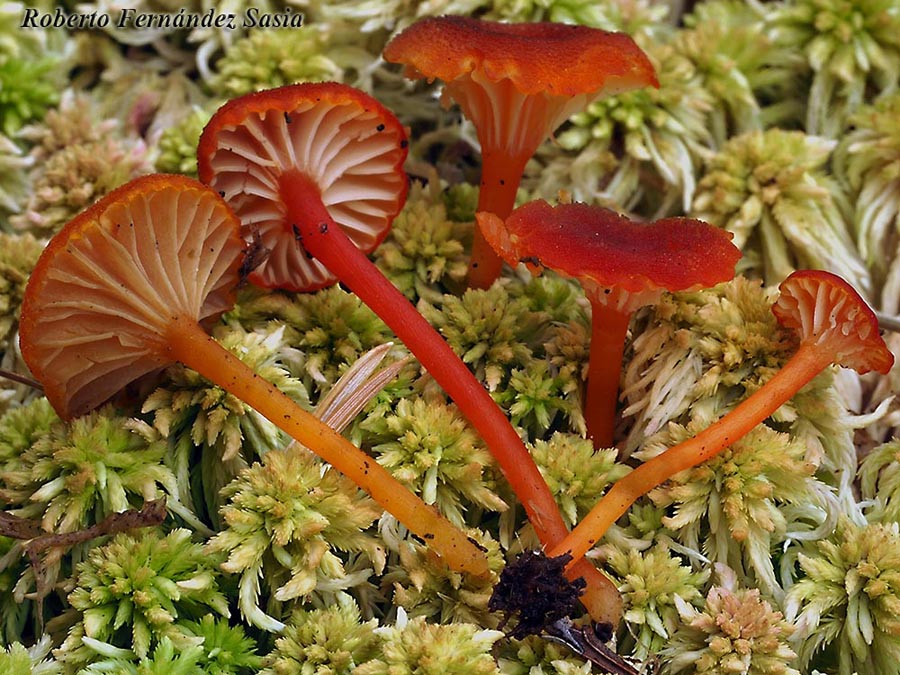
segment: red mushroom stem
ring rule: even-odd
[[[476,218],[481,232],[500,257],[510,264],[524,263],[535,274],[546,268],[579,281],[592,308],[591,338],[584,411],[587,433],[596,448],[611,447],[613,443],[621,365],[630,318],[638,308],[658,302],[663,292],[706,287],[732,278],[740,252],[731,242],[731,234],[698,220],[683,218],[669,218],[649,223],[637,223],[611,210],[581,203],[562,203],[554,207],[542,200],[534,200],[516,209],[505,221],[491,212],[476,212]]]
[[[811,347],[800,349],[788,363],[762,387],[726,415],[696,436],[669,449],[642,464],[617,482],[563,542],[553,548],[548,555],[555,556],[569,552],[575,560],[580,558],[601,539],[611,525],[624,515],[635,501],[677,473],[698,465],[713,457],[761,423],[833,361],[833,354],[827,351]]]
[[[722,418],[694,437],[670,448],[639,466],[615,484],[565,540],[550,551],[550,557],[570,553],[576,561],[599,541],[611,525],[623,515],[636,500],[677,473],[705,462],[741,438],[771,415],[829,365],[840,363],[863,373],[873,370],[886,374],[893,364],[893,357],[878,334],[876,317],[851,287],[835,275],[819,271],[802,271],[793,273],[781,286],[782,296],[772,309],[780,323],[801,330],[801,341],[797,351],[771,379]]]
[[[590,350],[586,388],[584,412],[588,437],[592,439],[595,448],[611,447],[613,443],[620,376],[626,338],[632,312],[623,312],[591,298],[592,318]]]
[[[504,220],[509,216],[515,205],[516,196],[529,155],[522,158],[510,157],[507,154],[485,148],[484,151],[477,212],[485,212],[492,213]],[[484,237],[480,227],[475,226],[474,230],[468,281],[468,287],[479,289],[489,288],[501,274],[503,261]]]
[[[323,204],[318,186],[300,170],[285,171],[280,178],[279,191],[286,207],[287,217],[305,249],[339,277],[343,283],[384,320],[446,392],[484,440],[525,510],[540,540],[546,546],[554,546],[569,534],[553,496],[522,441],[497,404],[446,342],[402,294],[349,239],[340,226],[336,224]],[[584,600],[594,620],[618,623],[621,604],[617,591],[593,565],[583,560],[569,568],[572,577],[584,577],[588,583]]]

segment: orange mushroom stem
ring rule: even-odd
[[[260,284],[294,290],[314,290],[338,279],[381,317],[445,391],[483,439],[524,508],[543,545],[552,546],[569,534],[554,498],[522,440],[502,410],[451,347],[365,254],[384,237],[406,194],[406,181],[402,166],[406,155],[406,135],[398,120],[376,100],[343,84],[298,84],[231,100],[212,117],[200,140],[197,159],[200,178],[225,197],[244,224],[245,231],[257,233],[271,255],[249,278]],[[595,620],[617,623],[621,607],[616,589],[593,565],[583,560],[570,572],[589,581],[584,600]]]
[[[245,249],[238,220],[217,193],[198,182],[181,176],[156,175],[139,178],[109,194],[64,227],[49,243],[30,278],[23,301],[20,334],[23,357],[61,417],[70,418],[92,409],[140,376],[179,361],[252,406],[273,423],[349,477],[414,533],[426,540],[451,568],[480,575],[489,571],[484,553],[462,532],[406,488],[374,460],[262,378],[205,332],[199,322],[215,317],[231,307]]]
[[[799,331],[801,341],[797,351],[769,381],[722,418],[696,436],[669,449],[647,461],[616,483],[564,541],[548,554],[554,556],[569,553],[577,560],[597,543],[609,528],[636,500],[674,475],[708,460],[741,438],[766,419],[824,369],[833,364],[852,368],[862,374],[871,371],[887,374],[895,360],[879,334],[876,316],[853,288],[838,276],[824,271],[797,271],[780,285],[781,294],[772,311],[781,324]]]
[[[538,199],[516,209],[505,222],[494,214],[480,213],[475,215],[486,239],[502,258],[512,265],[525,261],[533,271],[548,268],[580,282],[592,307],[592,328],[584,412],[588,434],[596,447],[612,447],[623,351],[631,317],[638,308],[657,302],[664,291],[678,291],[711,286],[732,278],[741,253],[731,242],[731,234],[698,220],[683,218],[669,218],[649,223],[637,223],[608,209],[577,203],[560,204],[554,207]]]
[[[541,143],[565,120],[598,98],[646,86],[658,87],[655,71],[647,56],[628,35],[581,26],[556,23],[500,23],[459,16],[447,16],[422,19],[395,36],[383,51],[386,61],[405,64],[407,77],[444,80],[443,101],[455,100],[476,128],[483,159],[478,211],[489,212],[504,220],[512,210],[525,165]],[[503,263],[476,227],[468,282],[470,287],[487,288],[499,276]]]

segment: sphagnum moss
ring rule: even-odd
[[[417,183],[412,186],[405,206],[395,219],[388,238],[374,253],[375,262],[390,280],[414,303],[420,298],[439,305],[444,293],[461,284],[468,268],[468,260],[462,240],[468,227],[451,219],[435,173],[427,187]]]
[[[727,565],[740,573],[740,578],[761,589],[770,597],[781,598],[783,594],[773,558],[777,549],[785,550],[797,540],[821,537],[831,524],[829,514],[836,510],[837,501],[828,486],[815,479],[816,465],[806,459],[807,447],[786,434],[760,426],[714,458],[675,477],[649,494],[654,503],[667,508],[670,515],[661,522],[690,550],[702,551],[709,560]],[[662,446],[668,447],[693,434],[690,430],[678,429],[672,425]],[[652,453],[659,446],[648,442],[645,452]]]
[[[261,460],[245,469],[223,489],[224,504],[220,513],[225,527],[209,541],[208,550],[227,555],[221,569],[239,576],[241,613],[250,624],[271,631],[280,631],[285,627],[282,618],[295,603],[316,594],[326,600],[338,591],[350,589],[374,572],[380,572],[386,562],[383,548],[367,529],[382,512],[353,482],[321,462],[307,450],[294,446],[266,453]],[[345,572],[343,552],[363,552],[371,562],[371,567],[354,574]],[[260,579],[264,581],[261,598]]]
[[[464,525],[466,512],[474,508],[502,511],[508,507],[496,493],[497,471],[491,455],[454,406],[438,401],[428,401],[422,398],[399,400],[393,413],[385,416],[386,434],[383,438],[374,437],[375,444],[372,449],[380,463],[402,482],[421,495],[426,504],[433,504],[456,525]]]
[[[767,4],[706,0],[682,16],[663,3],[621,0],[600,5],[582,0],[305,3],[303,29],[187,29],[36,30],[20,27],[25,2],[0,7],[0,110],[5,110],[6,140],[0,141],[0,228],[48,232],[119,179],[120,170],[136,164],[189,173],[191,145],[205,111],[220,103],[210,85],[258,88],[287,77],[328,77],[358,84],[391,107],[410,128],[411,174],[441,177],[415,189],[394,233],[374,255],[413,301],[423,300],[448,335],[478,323],[462,350],[503,345],[521,358],[475,357],[471,366],[482,375],[490,370],[494,390],[532,443],[568,521],[575,521],[665,428],[707,424],[764,383],[796,346],[770,322],[771,293],[743,278],[718,290],[681,295],[635,318],[624,377],[626,438],[619,455],[581,453],[581,398],[576,386],[587,359],[586,311],[580,292],[551,277],[524,283],[520,271],[507,272],[498,287],[453,320],[478,192],[478,154],[471,129],[435,104],[436,85],[409,87],[377,56],[391,34],[423,15],[470,14],[509,21],[561,20],[628,32],[652,53],[664,88],[616,97],[560,130],[560,146],[548,142],[528,168],[525,186],[553,199],[561,188],[650,220],[661,209],[680,214],[695,191],[695,208],[716,223],[736,217],[758,223],[742,243],[748,273],[759,275],[779,264],[832,266],[889,313],[894,311],[894,170],[891,150],[898,67],[897,14],[886,0],[800,0]],[[617,649],[639,652],[668,673],[730,668],[742,673],[896,673],[896,646],[879,607],[890,606],[890,560],[880,552],[896,536],[894,442],[885,433],[897,416],[883,402],[893,385],[826,373],[767,420],[766,444],[786,450],[775,472],[770,452],[738,452],[694,482],[674,481],[660,489],[678,500],[636,503],[594,555],[622,583],[630,613]],[[543,639],[473,645],[473,636],[497,623],[482,607],[491,584],[444,572],[426,547],[385,517],[358,531],[386,553],[385,571],[378,575],[368,551],[331,551],[343,567],[337,586],[282,603],[279,619],[287,624],[265,673],[350,672],[426,672],[432,655],[446,672],[499,671],[516,675],[584,675],[597,669]],[[222,332],[253,357],[245,336],[283,331],[277,365],[318,401],[362,353],[393,338],[349,293],[335,289],[303,297],[248,291]],[[102,651],[84,672],[159,673],[252,673],[259,668],[238,644],[242,617],[177,620],[189,637],[160,637],[141,659],[126,642],[80,641]],[[48,503],[29,499],[44,486],[31,473],[36,461],[58,464],[54,477],[74,468],[55,460],[44,440],[59,423],[33,392],[6,387],[0,396],[0,495],[7,510],[38,519]],[[661,590],[656,608],[640,602],[641,580],[677,582],[708,569],[701,543],[714,528],[735,551],[742,548],[723,522],[779,545],[758,556],[789,600],[758,593],[756,562],[732,559],[737,579],[683,584],[677,604]],[[489,550],[493,568],[533,541],[516,502],[485,466],[478,483],[511,507],[501,514],[461,497],[460,516]],[[405,399],[445,408],[448,402],[412,362],[349,427],[351,439],[366,448],[393,441],[385,430]],[[0,556],[4,641],[29,643],[42,632],[27,594],[34,582],[18,543],[6,540]],[[221,450],[239,443],[248,463],[280,443],[207,391],[208,414],[195,431]],[[176,476],[178,501],[211,515],[199,494],[215,490],[240,468],[213,480],[210,463],[194,471],[193,493],[177,449],[197,451],[190,434],[160,433],[166,447],[163,463],[136,455],[142,467],[165,466]],[[0,274],[1,331],[7,330],[0,368],[19,367],[14,325],[18,280]],[[222,3],[141,0],[132,4],[137,12],[227,11]],[[819,222],[811,240],[764,235],[757,200],[780,227]],[[65,589],[83,585],[69,566],[110,542],[96,541],[65,553],[58,567]],[[721,157],[750,128],[774,140],[753,157]],[[219,585],[233,607],[252,601],[253,588],[225,574]],[[349,660],[314,630],[319,620],[356,645]],[[188,523],[199,545],[210,526],[185,511],[153,536]],[[473,648],[465,664],[422,645],[441,632],[453,652]],[[427,484],[411,447],[426,438],[419,428],[404,461],[413,483]],[[100,0],[69,6],[68,11],[118,14],[117,4]],[[261,590],[259,603],[276,612],[265,600],[291,573],[280,561],[269,566],[281,580]],[[827,530],[841,512],[851,523],[817,544],[800,538]],[[245,632],[264,656],[276,638],[251,628]],[[362,609],[342,623],[323,614],[351,603]],[[18,249],[0,245],[14,270],[29,269]],[[133,402],[122,400],[117,425],[140,415]],[[76,614],[62,593],[44,604]],[[665,651],[657,645],[657,617],[671,640]],[[831,598],[811,630],[815,598]],[[792,495],[815,485],[809,504],[798,506]],[[399,636],[411,623],[403,614],[418,615],[407,647]],[[283,2],[252,2],[261,12],[282,11]],[[215,664],[197,640],[221,646]],[[847,231],[853,248],[821,235]],[[450,620],[474,621],[464,629],[434,627]],[[36,649],[22,673],[41,672]],[[702,512],[694,525],[676,520],[691,509]],[[238,20],[251,2],[229,3]],[[172,416],[168,429],[200,419]],[[140,419],[152,422],[175,398]],[[402,430],[419,421],[413,404]],[[445,483],[462,495],[462,475]],[[161,383],[174,397],[176,376]],[[853,419],[848,411],[880,411]],[[888,572],[872,574],[872,559]],[[144,497],[128,492],[131,507]]]
[[[800,576],[788,592],[785,605],[787,617],[796,623],[797,630],[792,640],[802,664],[826,669],[839,675],[887,675],[900,672],[900,581],[900,533],[897,522],[877,523],[854,522],[849,518],[842,518],[832,535],[817,542],[810,542],[797,557],[797,572]]]
[[[179,528],[166,534],[152,527],[133,534],[119,534],[107,543],[92,550],[78,568],[76,587],[69,596],[70,605],[80,613],[57,654],[66,664],[84,665],[96,660],[104,645],[131,650],[136,657],[145,659],[164,638],[184,647],[197,643],[183,623],[199,618],[210,611],[226,617],[230,615],[227,599],[220,589],[220,574],[216,568],[219,557],[210,555],[201,544],[191,541],[191,531]]]
[[[0,650],[0,671],[9,675],[63,675],[63,665],[52,658],[48,658],[52,643],[50,636],[44,636],[35,644],[29,648],[18,642],[11,643],[5,650]]]
[[[629,649],[635,659],[645,661],[665,647],[682,624],[679,609],[680,605],[699,606],[702,595],[701,590],[709,576],[708,570],[694,571],[686,561],[680,558],[667,546],[658,543],[651,548],[643,551],[632,548],[625,550],[616,547],[608,552],[607,561],[625,601],[624,630],[621,640],[623,648]]]
[[[900,92],[883,96],[870,105],[860,107],[849,117],[850,131],[840,139],[834,153],[833,162],[835,175],[848,190],[854,205],[853,223],[857,246],[873,277],[874,291],[873,298],[884,312],[895,314],[900,312],[900,268],[898,264],[897,226],[900,221],[900,132],[895,124],[900,112]]]
[[[714,144],[707,122],[707,117],[713,105],[712,95],[703,87],[700,75],[692,62],[668,44],[653,44],[647,51],[656,68],[660,84],[660,89],[645,89],[621,94],[594,102],[584,111],[573,116],[570,125],[559,132],[559,143],[566,151],[583,152],[597,147],[615,152],[616,162],[608,174],[597,172],[603,165],[597,161],[592,169],[584,171],[584,179],[574,186],[567,186],[578,199],[589,201],[604,199],[625,209],[640,209],[653,218],[687,209],[694,194],[697,171]],[[557,184],[537,189],[553,197],[561,186]],[[568,164],[573,160],[563,155],[553,160]]]
[[[209,84],[215,95],[225,99],[256,91],[304,81],[341,81],[343,72],[327,55],[328,35],[318,27],[308,27],[301,31],[279,30],[255,30],[227,47],[223,56],[215,65],[216,73]]]
[[[675,601],[683,622],[669,644],[662,652],[664,660],[663,672],[667,674],[684,673],[741,673],[745,675],[800,675],[795,666],[796,656],[788,641],[794,630],[790,622],[754,589],[741,588],[738,583],[736,574],[723,565],[716,565],[718,582],[707,594],[704,607],[698,609],[676,596]]]
[[[836,142],[823,137],[773,128],[762,131],[751,131],[731,138],[707,161],[691,207],[692,215],[733,232],[737,246],[754,250],[754,256],[746,257],[737,269],[763,276],[768,284],[778,284],[797,268],[820,268],[835,271],[866,295],[872,288],[870,275],[860,256],[850,230],[850,205],[847,196],[836,180],[827,173],[826,166]]]
[[[779,4],[769,14],[767,32],[774,36],[777,43],[801,56],[811,77],[806,104],[805,128],[808,132],[838,139],[847,126],[847,118],[858,105],[869,101],[872,92],[894,92],[900,70],[900,18],[891,0],[799,0],[795,2]]]

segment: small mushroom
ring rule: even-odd
[[[597,448],[612,446],[621,366],[626,335],[632,314],[640,307],[657,302],[664,291],[677,291],[711,286],[732,278],[741,253],[731,242],[731,234],[701,221],[684,218],[668,218],[651,223],[637,223],[611,210],[579,203],[561,204],[554,207],[538,199],[519,207],[504,222],[493,213],[477,213],[476,217],[486,240],[511,266],[525,261],[533,271],[545,267],[580,282],[592,306],[592,330],[585,402],[585,416],[588,433]]]
[[[564,121],[598,98],[646,86],[659,87],[651,61],[628,35],[581,26],[556,23],[500,23],[458,16],[445,16],[422,19],[395,36],[384,50],[385,61],[405,64],[407,77],[444,81],[443,101],[455,100],[475,126],[482,151],[482,172],[478,211],[491,212],[504,220],[512,210],[524,167],[539,145]],[[486,288],[498,277],[503,264],[476,229],[469,275],[469,287]]]
[[[551,556],[569,553],[577,560],[600,539],[611,524],[624,514],[634,501],[676,474],[708,460],[741,438],[766,419],[825,368],[833,364],[851,368],[862,374],[872,371],[887,374],[895,361],[880,335],[876,316],[854,289],[841,278],[828,272],[804,270],[793,273],[780,286],[781,294],[772,309],[779,323],[800,332],[799,349],[770,380],[722,418],[694,437],[671,448],[645,462],[615,484],[573,531],[571,535],[551,552]]]
[[[245,402],[353,480],[414,533],[423,538],[455,569],[481,575],[487,572],[487,559],[474,543],[401,484],[371,458],[259,376],[205,332],[200,323],[214,318],[231,307],[245,249],[239,222],[220,196],[201,183],[181,176],[156,175],[139,178],[110,193],[63,228],[49,243],[29,280],[22,305],[20,339],[24,359],[60,416],[67,419],[91,410],[138,377],[179,361]]]
[[[368,95],[342,84],[296,84],[231,100],[213,116],[202,134],[198,151],[198,176],[231,204],[248,234],[258,232],[264,246],[272,251],[263,268],[250,279],[293,290],[312,290],[338,279],[381,317],[444,389],[485,442],[526,511],[541,541],[550,547],[569,534],[555,501],[518,433],[482,385],[438,333],[365,255],[368,245],[361,250],[358,241],[379,242],[405,199],[406,179],[402,167],[406,154],[406,136],[396,117]],[[616,589],[588,562],[574,569],[588,580],[585,602],[595,608],[591,615],[609,620],[618,612]]]

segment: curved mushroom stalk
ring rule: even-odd
[[[457,16],[424,18],[395,36],[383,51],[386,61],[405,64],[407,77],[444,80],[443,100],[454,99],[475,125],[483,156],[481,188],[477,210],[494,214],[504,220],[512,210],[524,167],[539,145],[565,120],[598,98],[646,86],[659,87],[651,62],[629,36],[586,27],[553,23],[499,23]],[[486,288],[500,275],[502,263],[476,227],[469,277],[469,287]]]
[[[520,437],[490,395],[438,333],[365,255],[383,238],[406,196],[406,181],[402,166],[406,156],[406,134],[397,119],[374,99],[350,87],[328,83],[293,85],[232,100],[215,114],[202,134],[198,154],[199,177],[232,204],[246,231],[259,233],[263,245],[273,253],[250,280],[293,290],[312,290],[338,279],[381,317],[452,399],[485,442],[524,508],[542,542],[550,547],[569,534],[554,498]],[[584,561],[571,574],[588,579],[587,600],[596,619],[616,624],[621,606],[616,589],[591,565]]]
[[[683,218],[669,218],[649,223],[637,223],[608,209],[577,203],[566,203],[553,207],[543,200],[536,200],[519,207],[504,221],[491,213],[477,213],[476,217],[486,240],[509,265],[527,261],[529,268],[536,272],[545,267],[580,282],[592,307],[592,326],[589,365],[584,409],[588,433],[596,448],[612,446],[623,351],[631,315],[640,307],[657,302],[663,292],[709,287],[732,278],[741,253],[731,242],[731,234],[698,220]]]
[[[887,374],[893,364],[893,357],[879,334],[877,319],[863,299],[840,277],[824,271],[797,271],[780,285],[781,295],[773,307],[773,313],[782,325],[798,330],[801,340],[798,350],[778,373],[726,415],[696,436],[667,450],[643,464],[617,482],[575,529],[567,539],[551,551],[550,556],[571,553],[576,560],[598,542],[608,529],[636,500],[674,475],[708,460],[739,439],[767,418],[824,369],[833,364],[851,368],[862,374],[871,371]]]
[[[112,192],[61,230],[44,251],[30,279],[23,302],[20,337],[23,355],[60,417],[69,418],[91,410],[139,376],[179,361],[249,404],[283,430],[353,480],[412,531],[424,539],[455,569],[481,575],[488,571],[486,557],[464,533],[446,521],[364,453],[259,376],[205,332],[199,322],[218,316],[231,307],[246,246],[239,234],[240,224],[221,197],[204,185],[182,176],[154,176],[142,177]]]

